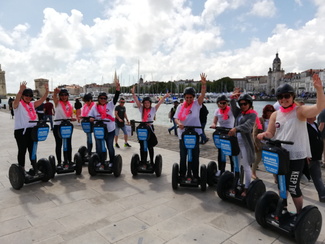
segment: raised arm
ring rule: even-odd
[[[199,97],[198,96],[198,101],[199,105],[202,105],[203,102],[205,97],[206,91],[206,79],[207,75],[205,73],[201,73],[200,75],[201,79],[201,93]]]
[[[26,88],[27,83],[28,82],[24,81],[20,83],[20,87],[19,91],[16,96],[15,100],[13,102],[13,107],[15,110],[18,106],[23,92]]]
[[[115,81],[116,89],[115,95],[113,99],[113,102],[114,106],[117,102],[120,94],[120,86],[119,79],[117,79],[116,83]]]
[[[325,110],[325,97],[322,82],[318,74],[315,73],[313,76],[313,84],[316,90],[316,95],[317,97],[316,104],[309,106],[301,106],[297,111],[298,118],[301,120],[305,120],[307,118],[311,118],[318,115],[324,108]]]
[[[163,98],[159,100],[159,101],[155,107],[156,111],[157,111],[160,106],[165,100],[166,98],[170,96],[170,93],[166,93]]]
[[[54,90],[53,97],[54,106],[57,107],[59,100],[58,95],[60,91],[60,89],[59,88],[55,88]]]
[[[137,105],[138,108],[140,108],[141,104],[139,100],[138,99],[138,98],[135,93],[135,86],[133,86],[131,90],[132,95],[133,99]]]

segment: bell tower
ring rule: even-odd
[[[4,98],[5,99],[7,94],[6,89],[5,70],[4,72],[1,68],[1,63],[0,65],[0,98]]]

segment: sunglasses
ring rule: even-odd
[[[288,99],[292,96],[289,94],[281,94],[277,96],[277,99],[280,100],[284,98],[287,99]]]
[[[240,108],[241,106],[245,106],[249,104],[247,103],[239,103]]]
[[[28,97],[32,98],[34,96],[30,94],[31,95],[25,95],[23,96]]]
[[[120,103],[126,103],[124,101],[120,101]]]
[[[226,102],[218,102],[219,105],[226,105],[228,103]]]
[[[105,97],[100,97],[99,99],[103,100],[107,100],[107,98]]]
[[[266,112],[272,112],[273,114],[274,110],[266,110]]]

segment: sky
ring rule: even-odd
[[[0,60],[1,68],[5,73],[8,93],[18,93],[20,82],[27,81],[27,86],[34,89],[34,78],[45,78],[50,80],[50,90],[62,84],[74,84],[83,85],[93,83],[103,84],[112,82],[115,70],[122,86],[129,86],[137,82],[139,75],[146,81],[164,81],[186,79],[199,80],[199,74],[205,72],[209,80],[215,80],[228,76],[232,78],[242,78],[246,76],[267,75],[277,52],[282,62],[282,68],[287,72],[300,72],[310,69],[325,69],[325,4],[323,0],[171,0],[71,0],[67,1],[47,0],[0,0]]]

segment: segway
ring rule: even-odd
[[[243,183],[244,175],[243,168],[239,164],[238,157],[240,150],[238,143],[237,137],[231,136],[227,136],[230,129],[224,128],[224,132],[220,133],[220,145],[224,155],[226,156],[230,156],[233,158],[234,166],[234,173],[227,171],[223,173],[217,185],[217,193],[219,197],[223,200],[228,200],[236,202],[247,206],[250,210],[254,211],[257,202],[259,198],[266,190],[265,185],[262,180],[256,179],[250,183],[248,187]],[[248,188],[245,196],[241,196],[245,189]]]
[[[61,164],[56,165],[54,157],[50,157],[49,160],[52,166],[52,167],[57,174],[62,174],[71,173],[75,172],[76,175],[80,175],[82,171],[82,165],[83,163],[82,158],[79,152],[78,152],[74,155],[74,159],[73,162],[69,162],[68,157],[68,150],[67,139],[71,138],[72,137],[73,129],[73,125],[70,121],[70,119],[58,119],[53,121],[61,121],[60,125],[59,126],[59,135],[61,139],[62,137],[63,149],[63,158],[64,160],[62,166]]]
[[[193,159],[192,155],[192,151],[195,147],[199,147],[198,140],[199,140],[199,136],[195,129],[196,128],[203,128],[196,126],[184,126],[185,130],[182,134],[182,138],[184,145],[187,150],[187,172],[185,177],[181,177],[179,168],[180,168],[178,163],[173,163],[172,174],[172,188],[177,191],[178,185],[182,187],[196,187],[200,186],[201,191],[206,191],[207,179],[207,172],[206,165],[202,164],[200,168],[200,174],[199,179],[194,179],[192,175],[192,163]]]
[[[33,127],[31,135],[33,141],[33,148],[31,157],[32,163],[33,168],[26,172],[19,164],[12,164],[9,169],[9,179],[11,184],[14,189],[18,190],[22,188],[24,184],[28,184],[33,182],[40,181],[47,182],[52,178],[53,174],[52,168],[50,162],[45,158],[40,159],[36,163],[36,157],[37,151],[38,141],[45,141],[48,135],[49,131],[49,126],[43,121],[28,121],[31,123],[37,123],[37,125]]]
[[[139,172],[140,173],[151,173],[149,174],[155,173],[157,178],[161,176],[162,168],[162,157],[160,154],[156,155],[154,164],[152,164],[146,159],[148,158],[140,158],[139,154],[133,154],[130,167],[131,167],[131,172],[133,176],[137,176]],[[149,124],[154,122],[152,121],[144,122],[140,121],[136,121],[132,120],[131,123],[132,124],[134,129],[136,122],[140,125],[136,128],[137,136],[139,143],[142,141],[143,143],[143,148],[144,152],[148,152],[148,142],[150,138],[150,134],[149,132],[151,129]]]
[[[258,224],[265,228],[269,227],[287,235],[296,240],[296,242],[301,244],[306,243],[315,243],[319,235],[322,228],[322,217],[320,211],[316,206],[312,205],[305,206],[299,214],[295,214],[288,212],[286,208],[287,204],[287,194],[285,173],[286,175],[289,171],[289,160],[290,162],[289,152],[280,145],[283,144],[293,144],[293,142],[287,141],[273,140],[265,137],[266,143],[262,149],[262,158],[266,171],[275,174],[277,174],[279,187],[280,196],[276,193],[272,191],[265,192],[258,201],[255,210],[255,217]]]
[[[114,162],[107,161],[107,152],[105,142],[106,144],[105,139],[107,135],[107,128],[105,123],[103,122],[110,122],[110,120],[94,120],[95,122],[93,126],[93,130],[95,138],[100,141],[100,152],[99,154],[95,153],[93,153],[90,157],[88,164],[88,171],[91,176],[95,176],[99,173],[107,174],[111,174],[113,173],[115,177],[119,177],[121,173],[122,167],[122,158],[119,154],[115,155]]]
[[[207,170],[207,182],[210,187],[212,187],[217,184],[220,178],[221,174],[220,169],[219,171],[215,161],[211,161],[208,163]],[[226,155],[224,155],[222,150],[219,150],[220,149],[221,149],[220,139],[220,135],[224,130],[226,128],[222,127],[214,127],[215,131],[212,136],[213,136],[213,141],[215,145],[218,150],[221,154],[221,160],[224,162],[226,162]]]
[[[91,122],[90,121],[90,117],[82,117],[81,124],[81,126],[84,132],[86,133],[87,137],[87,147],[85,146],[81,146],[78,150],[79,153],[82,159],[83,165],[84,165],[89,162],[90,157],[92,153],[91,151],[93,143],[92,138],[93,127],[93,123]]]

